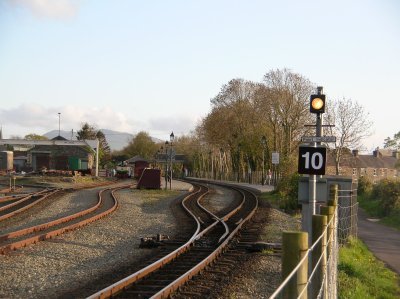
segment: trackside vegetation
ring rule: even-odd
[[[398,275],[385,267],[383,263],[375,258],[362,242],[358,239],[350,239],[349,243],[344,247],[340,249],[339,256],[338,272],[339,286],[339,298],[400,298],[400,288]]]
[[[358,191],[358,200],[360,205],[370,216],[380,218],[382,223],[395,228],[400,229],[400,181],[386,179],[382,180],[375,184],[372,184],[372,182],[364,177],[359,178]]]

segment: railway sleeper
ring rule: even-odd
[[[160,285],[162,286],[167,285],[173,281],[175,280],[173,279],[150,279],[146,280],[143,280],[141,283],[141,285]]]
[[[235,266],[235,263],[234,262],[218,261],[217,260],[216,265],[217,267],[222,266],[228,267],[231,268]]]
[[[184,291],[179,293],[180,297],[197,298],[204,298],[204,294],[193,291]],[[173,295],[172,294],[171,299],[177,298]]]
[[[164,285],[145,285],[141,284],[139,285],[135,285],[132,289],[133,291],[150,292],[155,292],[164,288]]]

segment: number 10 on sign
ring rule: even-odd
[[[326,147],[299,147],[299,153],[298,174],[325,175],[326,161]]]

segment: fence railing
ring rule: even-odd
[[[242,171],[243,172],[221,172],[199,171],[188,174],[193,177],[203,178],[217,180],[239,182],[244,183],[255,184],[276,185],[279,181],[281,177],[279,173],[273,172],[271,176],[269,176],[267,171],[264,172],[260,171],[254,171],[250,173]]]
[[[338,262],[339,246],[345,244],[350,236],[357,236],[357,190],[339,190],[337,185],[331,185],[329,205],[326,207],[320,206],[320,215],[313,215],[312,223],[312,245],[308,248],[308,232],[284,232],[283,236],[282,251],[282,276],[284,279],[281,284],[269,298],[337,298],[337,266]]]
[[[333,207],[333,209],[329,209],[327,215],[313,215],[316,216],[322,216],[321,221],[322,234],[314,241],[311,247],[305,250],[301,248],[298,256],[301,257],[294,269],[290,272],[278,288],[270,297],[270,299],[277,298],[336,298],[336,281],[337,247],[336,237],[337,213],[337,207]],[[288,249],[289,244],[285,244],[285,234],[284,232],[283,243],[283,252]],[[286,265],[284,260],[286,256],[283,256],[282,273],[284,275]],[[304,232],[297,232],[303,234],[303,238],[307,243],[308,237],[308,233]],[[294,239],[293,235],[288,238]],[[287,232],[291,234],[295,232]]]

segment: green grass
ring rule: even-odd
[[[266,201],[274,208],[279,208],[281,203],[281,201],[279,197],[278,193],[271,191],[273,192],[267,192],[261,193],[261,195],[259,197],[260,200]]]
[[[372,217],[382,218],[380,222],[384,224],[395,228],[400,230],[400,211],[398,210],[393,210],[390,215],[386,216],[384,216],[384,212],[380,203],[380,200],[377,200],[371,199],[364,195],[359,195],[358,198],[359,205],[367,212],[366,213]]]
[[[141,197],[143,201],[142,206],[147,206],[157,204],[157,202],[161,199],[179,196],[180,192],[175,190],[165,190],[157,189],[159,190],[145,189],[130,189],[133,194],[134,197],[136,193],[140,194],[140,199]]]
[[[351,239],[348,245],[340,249],[339,256],[338,272],[339,284],[339,298],[400,298],[400,292],[399,277],[393,272],[386,268],[382,262],[376,259],[361,241],[357,239]]]

